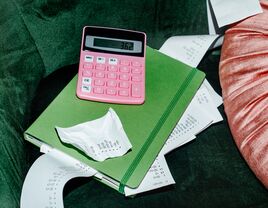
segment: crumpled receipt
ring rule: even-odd
[[[81,150],[85,153],[90,157],[97,161],[103,161],[108,158],[118,157],[124,155],[132,146],[124,130],[121,122],[118,116],[114,110],[111,107],[103,117],[87,122],[76,125],[72,127],[66,128],[56,127],[57,132],[62,142],[70,144]]]

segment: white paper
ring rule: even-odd
[[[225,30],[228,28],[222,28],[220,29],[217,24],[217,22],[211,7],[209,1],[210,0],[206,0],[207,9],[207,13],[208,25],[209,33],[210,35],[214,35],[219,34],[219,38],[218,36],[217,38],[210,47],[209,50],[222,46],[224,40],[224,36]]]
[[[94,175],[97,171],[72,158],[65,154],[59,151],[54,149],[50,151],[46,148],[44,149],[49,152],[41,156],[36,160],[29,170],[23,185],[20,204],[20,208],[63,208],[63,189],[65,184],[71,179],[77,177],[89,177]]]
[[[130,187],[125,187],[125,195],[128,196],[133,195],[151,190],[152,190],[163,187],[168,185],[175,184],[175,182],[168,167],[167,163],[163,155],[159,155],[155,160],[154,162],[148,171],[138,188],[134,189],[128,188]]]
[[[223,102],[223,100],[221,96],[215,92],[215,91],[208,81],[209,80],[205,79],[200,88],[206,88],[208,91],[210,95],[213,100],[214,104],[215,102],[216,107],[219,107]]]
[[[95,160],[99,161],[103,161],[108,158],[118,157],[124,155],[132,146],[124,130],[121,122],[115,111],[111,107],[106,115],[98,119],[73,126],[74,127],[64,128],[56,127],[58,134],[60,138],[63,142],[71,144],[84,152],[89,156]]]
[[[223,119],[220,113],[217,108],[217,107],[212,98],[210,95],[210,94],[206,87],[201,87],[197,92],[193,101],[197,105],[199,105],[205,112],[206,110],[206,115],[208,115],[213,119],[213,123],[216,123],[223,120]]]
[[[231,24],[244,19],[253,15],[255,15],[259,13],[262,13],[262,9],[258,0],[210,0],[218,25],[220,28],[227,25]]]
[[[195,96],[192,101],[187,108],[183,115],[170,135],[162,149],[161,148],[160,154],[166,154],[184,144],[194,139],[197,134],[202,131],[207,127],[213,122],[213,118],[205,111],[202,108],[197,102],[198,96]]]
[[[209,0],[206,0],[207,12],[208,24],[209,34],[212,35],[213,35],[217,34],[216,29],[217,31],[217,25],[215,23],[216,19],[213,18],[212,13],[214,11],[211,11]]]
[[[214,49],[218,47],[222,46],[224,39],[224,35],[220,35],[216,40],[216,42],[215,40],[211,46],[210,46],[209,50]]]
[[[167,55],[184,63],[193,67],[197,67],[206,52],[212,44],[218,37],[218,35],[189,35],[187,36],[174,36],[170,38],[166,41],[165,42],[159,50],[161,52]]]

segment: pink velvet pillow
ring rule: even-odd
[[[261,180],[264,185],[268,188],[268,1],[261,1],[263,13],[246,19],[228,29],[225,35],[220,64],[220,80],[222,88],[224,103],[224,107],[233,136],[238,147],[243,156],[257,177]]]

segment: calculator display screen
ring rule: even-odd
[[[140,32],[132,31],[117,29],[110,28],[94,27],[87,26],[84,31],[83,42],[83,50],[90,51],[115,54],[124,55],[143,57],[146,55],[144,53],[145,49],[145,34]]]
[[[134,47],[134,43],[132,42],[122,41],[106,39],[95,38],[94,41],[93,46],[109,48],[114,48],[124,50],[128,50],[133,51]]]
[[[119,39],[102,37],[91,36],[87,35],[89,36],[86,36],[85,46],[92,49],[97,49],[105,51],[115,52],[130,53],[141,53],[142,51],[142,41],[132,40]]]

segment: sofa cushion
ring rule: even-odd
[[[220,64],[220,81],[221,83],[225,109],[230,127],[236,143],[240,151],[251,168],[264,185],[268,188],[268,22],[268,1],[261,1],[263,13],[249,18],[234,25],[226,32],[223,46]]]

